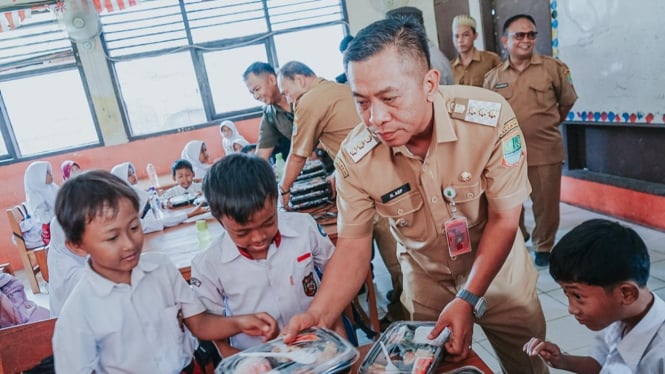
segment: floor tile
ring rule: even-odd
[[[588,347],[591,343],[595,333],[578,323],[573,316],[567,316],[547,322],[547,340],[548,340],[560,346],[563,351],[570,351],[581,348]]]

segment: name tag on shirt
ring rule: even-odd
[[[400,196],[405,193],[410,191],[410,185],[407,183],[381,196],[382,203],[386,203]]]

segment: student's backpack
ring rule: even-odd
[[[26,207],[26,203],[22,203],[19,207],[19,211],[23,217],[23,219],[19,224],[22,234],[23,239],[27,248],[35,248],[43,246],[44,242],[42,236],[42,225],[32,220],[32,218],[29,214]],[[15,239],[12,235],[12,240],[15,245]]]
[[[39,306],[32,301],[28,300],[25,293],[23,284],[16,278],[10,274],[0,273],[0,328],[3,328],[46,319],[50,317],[49,310]]]

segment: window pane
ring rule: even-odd
[[[186,4],[187,16],[194,43],[199,43],[227,39],[268,32],[262,1],[232,0],[197,0]]]
[[[277,51],[278,59],[280,65],[292,60],[300,61],[312,68],[317,75],[332,80],[338,75],[343,72],[342,56],[338,48],[340,42],[344,35],[342,24],[322,28],[310,29],[275,36],[275,43]]]
[[[343,20],[343,16],[341,4],[340,0],[301,0],[297,1],[291,0],[268,0],[270,20],[273,31],[285,30],[287,29]]]
[[[99,143],[93,119],[78,70],[73,69],[64,71],[18,79],[4,82],[0,82],[0,87],[7,110],[8,116],[18,144],[21,155],[26,156],[39,154],[84,145]]]
[[[242,76],[245,70],[252,62],[259,61],[267,61],[266,50],[265,46],[262,44],[228,50],[205,53],[204,58],[216,113],[232,112],[251,108],[259,106],[259,104],[248,91],[244,83]]]
[[[5,143],[3,134],[0,131],[0,158],[2,158],[8,155],[8,150]]]
[[[206,118],[190,54],[187,52],[120,62],[115,63],[118,80],[125,107],[128,114],[132,135],[141,135],[175,129],[205,122]]]

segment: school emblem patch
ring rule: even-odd
[[[190,279],[190,283],[192,286],[199,287],[201,286],[201,281],[199,279],[191,277],[193,278]]]
[[[519,134],[513,136],[509,139],[502,141],[503,158],[502,162],[502,166],[507,167],[512,167],[518,165],[522,159],[523,153],[521,140],[521,136]]]
[[[308,296],[311,297],[315,296],[318,287],[313,272],[311,272],[306,276],[304,277],[302,281],[304,293]]]

